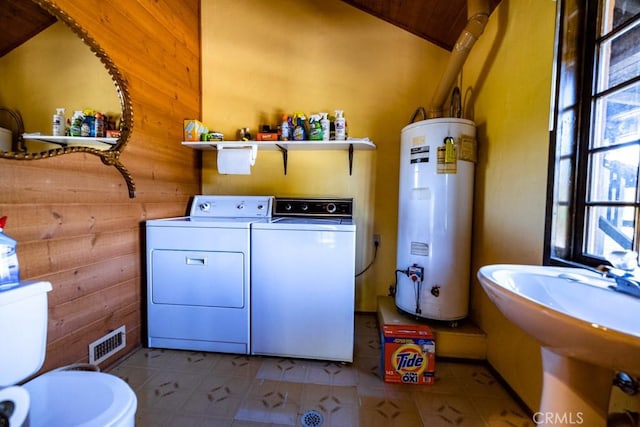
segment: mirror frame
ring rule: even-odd
[[[91,50],[105,66],[115,86],[120,103],[122,114],[119,129],[121,133],[114,146],[107,150],[100,150],[86,146],[68,146],[32,153],[6,152],[0,151],[0,157],[9,159],[24,160],[34,160],[48,158],[70,153],[76,153],[80,152],[93,154],[99,157],[106,166],[114,166],[121,174],[126,182],[130,198],[134,198],[136,194],[136,188],[132,177],[120,160],[120,155],[127,143],[133,126],[133,113],[132,104],[126,80],[111,59],[92,37],[72,18],[64,11],[47,0],[28,0],[33,2],[67,25]],[[17,137],[22,138],[22,134]]]

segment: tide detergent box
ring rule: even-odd
[[[382,340],[383,346],[382,351],[384,375],[384,381],[390,383],[419,384],[433,384],[435,380],[435,341],[434,334],[427,325],[382,325]]]

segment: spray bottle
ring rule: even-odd
[[[16,241],[3,233],[7,218],[5,215],[4,217],[0,218],[0,290],[19,285],[19,268],[16,250]]]
[[[335,110],[336,115],[335,124],[335,140],[339,141],[340,140],[346,140],[346,123],[345,119],[343,115],[343,110]]]
[[[321,125],[320,120],[320,116],[316,114],[310,115],[309,126],[309,140],[318,141],[323,139],[323,134]]]
[[[327,141],[330,139],[330,121],[327,116],[328,116],[328,113],[324,112],[320,112],[321,118],[320,123],[322,131],[322,140]]]
[[[75,111],[71,121],[70,132],[70,136],[74,137],[78,137],[81,136],[81,130],[82,124],[84,120],[84,115],[82,111]]]
[[[296,117],[296,124],[293,131],[293,140],[299,141],[303,141],[307,139],[306,122],[306,118],[302,113],[297,113],[293,116]]]

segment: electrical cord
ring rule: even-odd
[[[380,242],[376,241],[374,243],[374,251],[373,258],[369,264],[360,272],[355,275],[356,278],[362,275],[363,274],[372,266],[376,259],[377,255],[378,247],[379,247],[379,243]]]
[[[408,269],[403,269],[405,270],[400,269],[396,269],[395,272],[395,280],[394,284],[389,286],[389,292],[388,296],[395,297],[396,292],[398,283],[398,273],[402,273],[406,275],[408,275]]]

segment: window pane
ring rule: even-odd
[[[640,0],[610,0],[606,1],[602,1],[601,16],[601,34],[605,35],[626,22],[640,12]]]
[[[598,99],[595,104],[595,108],[593,124],[594,128],[593,141],[593,147],[607,146],[636,140],[640,139],[640,84],[636,83],[624,89],[612,93]]]
[[[570,236],[570,212],[568,206],[560,205],[555,205],[554,208],[552,222],[552,227],[551,246],[552,256],[564,258],[568,256],[568,244]]]
[[[596,153],[591,156],[589,187],[589,202],[626,202],[633,203],[636,199],[636,188],[637,182],[639,150],[638,145],[631,145]]]
[[[577,126],[577,107],[574,107],[564,112],[563,112],[558,122],[559,129],[558,129],[560,140],[557,145],[556,150],[556,155],[561,157],[573,154],[575,150],[575,146]]]
[[[587,255],[602,258],[611,251],[624,249],[628,250],[632,249],[636,213],[634,207],[608,207],[599,206],[587,208],[587,217],[585,223],[585,244],[584,249]]]
[[[634,25],[601,44],[599,51],[599,61],[597,73],[598,77],[597,91],[600,92],[616,85],[632,79],[640,75],[640,22],[636,22]]]

